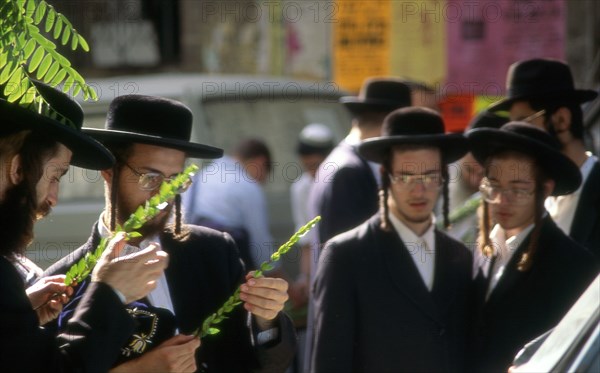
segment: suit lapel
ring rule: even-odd
[[[515,286],[523,281],[528,276],[530,271],[523,272],[518,270],[517,266],[523,254],[528,248],[531,237],[531,232],[526,239],[521,244],[508,262],[500,279],[491,293],[487,303],[489,305],[502,299],[503,295],[510,291]],[[544,240],[548,233],[547,232],[553,223],[550,217],[546,216],[541,223],[542,225],[539,240],[537,244],[538,248],[535,255],[534,262],[540,258],[543,254]],[[490,276],[492,275],[492,271],[490,269]]]
[[[378,232],[375,247],[379,247],[382,253],[387,271],[397,289],[408,298],[427,315],[436,321],[440,321],[440,317],[432,297],[425,285],[406,247],[398,235],[393,229],[391,232],[384,232],[378,226],[372,227]]]
[[[447,309],[454,302],[456,291],[456,287],[458,283],[458,279],[456,275],[454,260],[449,249],[444,249],[449,244],[442,234],[436,228],[435,233],[435,255],[434,282],[432,292],[435,302],[438,307],[439,314],[444,314]]]

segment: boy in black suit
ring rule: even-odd
[[[448,194],[448,163],[455,161],[467,153],[466,140],[462,135],[445,135],[443,120],[434,110],[413,107],[395,110],[385,118],[381,136],[364,141],[359,148],[360,154],[367,159],[381,164],[380,212],[361,225],[330,240],[323,250],[314,286],[315,310],[315,338],[311,372],[400,372],[463,371],[469,315],[472,259],[467,247],[436,228],[432,212],[440,193]],[[444,216],[447,221],[447,203]]]
[[[517,352],[523,344],[554,327],[596,275],[597,269],[592,254],[563,233],[544,209],[544,200],[549,196],[559,196],[571,193],[581,184],[581,175],[576,165],[559,151],[559,144],[547,133],[524,122],[511,122],[498,129],[484,128],[472,130],[467,134],[472,154],[485,167],[485,175],[480,187],[483,211],[480,227],[480,250],[475,251],[476,305],[477,313],[471,357],[473,361],[472,370],[478,372],[506,372]]]

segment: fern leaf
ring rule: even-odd
[[[83,36],[79,35],[78,34],[79,42],[79,43],[84,51],[89,52],[89,46],[87,42]]]
[[[40,64],[37,70],[37,74],[36,75],[37,79],[41,79],[46,73],[50,67],[53,62],[53,56],[50,54],[46,54],[46,55]]]
[[[67,74],[67,73],[65,69],[60,69],[55,76],[48,84],[54,87],[61,83],[65,78]]]
[[[31,73],[36,70],[39,65],[41,62],[45,55],[44,48],[42,47],[38,47],[30,61],[28,67],[28,72]]]
[[[62,36],[61,43],[62,45],[66,45],[69,40],[69,39],[71,35],[71,29],[67,27],[65,27]]]
[[[63,27],[63,22],[61,16],[60,18],[60,14],[57,14],[56,19],[54,26],[53,37],[54,39],[58,39],[61,34]]]
[[[45,1],[41,1],[36,10],[34,20],[35,25],[38,25],[42,20],[43,19],[47,9],[47,4]]]
[[[76,31],[73,31],[73,35],[71,39],[71,48],[72,50],[76,50],[79,44],[79,36]]]
[[[44,76],[43,79],[43,81],[47,83],[51,82],[54,77],[57,73],[60,67],[60,65],[56,60],[50,67],[47,72]]]
[[[56,19],[56,12],[52,6],[49,6],[49,7],[46,18],[45,27],[45,32],[50,32],[54,25],[54,23]]]

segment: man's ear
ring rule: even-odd
[[[544,196],[545,198],[549,197],[554,190],[555,186],[555,181],[551,179],[548,179],[548,180],[544,182],[544,186],[543,190]]]
[[[20,183],[23,179],[23,171],[21,165],[21,158],[20,154],[17,154],[12,157],[10,161],[9,176],[10,182],[15,185]]]
[[[568,132],[570,129],[572,117],[571,112],[567,107],[560,107],[556,112],[552,114],[551,120],[553,124],[555,131],[559,134],[564,132]]]
[[[101,171],[101,175],[105,181],[106,182],[110,185],[112,181],[113,171],[112,167],[108,169],[104,170]]]

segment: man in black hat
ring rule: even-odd
[[[559,144],[547,133],[524,122],[511,122],[498,129],[484,128],[472,130],[467,134],[472,154],[485,167],[485,176],[481,184],[483,213],[481,222],[480,249],[475,252],[476,304],[477,313],[471,357],[473,361],[472,370],[478,372],[505,372],[522,345],[553,327],[558,322],[596,275],[598,270],[591,253],[564,234],[544,210],[544,199],[549,196],[567,195],[577,189],[582,181],[577,165],[559,151]],[[497,222],[492,230],[492,221]]]
[[[549,198],[546,202],[548,211],[559,227],[573,239],[594,253],[600,261],[600,193],[600,165],[598,157],[586,151],[584,140],[583,114],[580,105],[595,98],[598,94],[591,90],[575,89],[571,72],[568,65],[559,61],[547,59],[533,59],[517,62],[510,67],[507,76],[507,98],[489,107],[490,111],[509,110],[511,120],[525,121],[545,130],[559,141],[562,153],[568,157],[579,167],[583,181],[580,188],[567,195]]]
[[[395,109],[411,105],[411,88],[401,80],[389,78],[372,78],[366,80],[358,97],[344,97],[340,99],[353,116],[352,128],[347,136],[322,163],[317,173],[315,185],[312,190],[309,203],[314,211],[314,215],[321,215],[322,219],[319,225],[319,242],[323,243],[334,236],[358,225],[368,219],[378,209],[377,194],[379,175],[376,165],[366,160],[358,154],[357,147],[360,141],[380,135],[381,126],[386,115]]]
[[[449,219],[450,225],[447,231],[449,235],[463,242],[467,247],[471,248],[476,244],[476,240],[478,233],[478,220],[477,211],[480,204],[481,197],[479,191],[479,187],[483,174],[483,167],[475,160],[469,151],[465,156],[450,166],[449,199]],[[482,111],[473,118],[467,126],[466,131],[476,128],[499,128],[508,121],[508,117],[503,117],[487,111]],[[442,219],[438,219],[438,227],[443,229],[443,223]]]
[[[392,110],[411,105],[412,99],[410,86],[403,80],[391,78],[369,78],[363,84],[359,96],[342,97],[340,100],[353,116],[351,130],[344,140],[340,142],[320,165],[308,200],[310,216],[320,215],[322,219],[318,226],[318,239],[314,244],[311,271],[311,283],[318,264],[316,260],[319,254],[320,245],[324,244],[327,240],[362,223],[374,214],[378,208],[377,191],[380,183],[378,165],[365,159],[358,153],[357,148],[360,141],[380,135],[383,120]],[[313,311],[312,302],[309,306],[306,352],[304,362],[307,367],[310,363],[311,357]]]
[[[381,164],[380,212],[359,226],[328,241],[323,250],[314,286],[315,310],[315,340],[311,372],[350,372],[361,371],[384,372],[429,372],[464,371],[469,314],[472,262],[470,254],[465,246],[437,229],[432,212],[440,192],[446,199],[448,178],[447,164],[461,158],[466,151],[466,140],[461,134],[445,135],[443,120],[434,110],[412,107],[395,110],[385,118],[381,136],[363,141],[358,150],[364,158]]]
[[[176,371],[187,363],[189,336],[181,335],[189,334],[202,325],[203,320],[218,309],[241,283],[242,306],[236,309],[228,319],[219,324],[220,333],[205,338],[195,357],[196,364],[187,367],[210,372],[282,371],[290,364],[294,349],[294,334],[291,322],[281,311],[287,298],[287,284],[283,279],[265,278],[252,279],[246,274],[236,246],[229,235],[204,227],[183,224],[180,199],[176,198],[174,205],[140,229],[141,237],[130,244],[143,248],[150,242],[159,242],[169,254],[170,264],[164,276],[159,279],[157,288],[142,301],[129,305],[129,309],[139,322],[137,330],[122,347],[121,365],[115,367],[115,371],[147,371],[153,369],[165,371]],[[94,248],[99,240],[124,221],[134,209],[155,194],[160,183],[183,171],[186,157],[207,158],[218,158],[224,153],[220,148],[189,142],[192,126],[192,113],[187,107],[176,101],[164,98],[138,95],[129,95],[116,98],[110,105],[105,129],[87,129],[86,132],[103,143],[113,152],[117,161],[113,168],[101,171],[106,183],[106,207],[86,244],[51,268],[48,273],[62,273],[76,260]],[[70,303],[61,317],[61,323],[69,317]],[[77,296],[85,290],[86,283],[79,287]],[[171,217],[174,224],[166,224]],[[174,336],[177,330],[182,334]]]
[[[166,267],[167,255],[154,245],[141,253],[130,255],[131,261],[117,260],[125,244],[122,236],[111,241],[91,276],[90,290],[75,311],[75,315],[62,334],[55,338],[49,331],[38,327],[55,318],[72,290],[64,285],[64,276],[42,279],[28,289],[14,266],[33,237],[34,221],[48,213],[58,200],[59,181],[68,170],[69,164],[94,169],[109,167],[115,159],[101,144],[81,133],[83,113],[79,105],[61,92],[36,81],[37,88],[45,101],[41,106],[35,105],[35,110],[0,99],[0,173],[0,228],[0,340],[0,364],[3,372],[63,372],[80,371],[99,372],[108,370],[119,354],[119,345],[125,341],[133,329],[133,321],[126,311],[123,303],[142,298],[155,286],[154,282]]]

